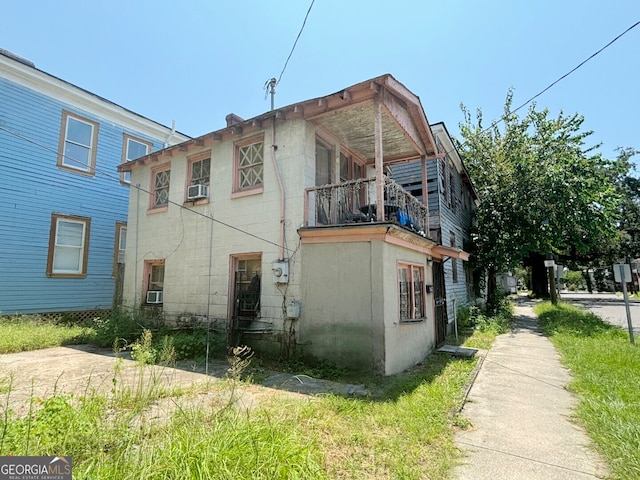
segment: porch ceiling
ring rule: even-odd
[[[325,113],[312,121],[327,131],[342,142],[357,155],[366,160],[367,164],[373,164],[375,160],[375,143],[374,126],[375,118],[374,101],[370,100],[356,105]],[[415,138],[399,124],[397,120],[383,104],[381,119],[382,129],[382,147],[385,164],[419,158],[421,154],[425,149],[419,137]],[[401,109],[400,115],[408,117],[408,112],[401,107],[396,107]]]

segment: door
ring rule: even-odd
[[[436,345],[438,346],[444,343],[447,331],[448,318],[447,313],[446,294],[443,263],[435,260],[432,267],[434,301],[435,319]]]

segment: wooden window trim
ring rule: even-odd
[[[121,233],[123,229],[127,230],[127,222],[117,221],[116,223],[114,245],[114,254],[112,272],[112,276],[116,278],[118,267],[119,261],[120,241]]]
[[[128,147],[128,141],[131,140],[147,146],[147,154],[151,153],[153,146],[152,142],[144,140],[138,137],[125,133],[123,135],[123,142],[121,158],[121,163],[123,164],[133,159],[127,159]],[[121,184],[129,186],[130,182],[125,179],[126,174],[131,172],[120,172],[120,180]]]
[[[188,162],[186,178],[185,179],[185,202],[194,205],[199,205],[208,204],[210,200],[211,193],[211,189],[209,189],[209,197],[202,199],[198,200],[194,202],[187,200],[188,191],[188,187],[192,184],[193,164],[203,160],[210,159],[210,164],[209,181],[205,184],[210,187],[212,179],[211,176],[212,172],[211,167],[211,161],[212,159],[211,150],[207,150],[187,157]]]
[[[234,158],[233,181],[232,198],[234,198],[263,193],[265,180],[264,176],[265,172],[265,161],[266,151],[264,139],[264,133],[240,140],[234,143]],[[258,143],[262,143],[262,150],[263,154],[262,163],[263,167],[262,178],[262,182],[258,185],[241,188],[240,185],[240,168],[239,164],[240,160],[240,149],[247,146]]]
[[[452,275],[452,283],[458,283],[458,270],[457,259],[452,257],[451,259]],[[450,232],[450,245],[452,248],[456,248],[456,237],[454,232]]]
[[[166,205],[155,206],[155,201],[156,193],[155,182],[155,178],[157,174],[163,171],[167,170],[171,171],[171,166],[170,162],[165,164],[151,169],[149,195],[148,213],[158,213],[163,212],[168,210],[168,206],[170,202],[169,198]],[[168,191],[168,197],[171,193],[171,179],[170,177]]]
[[[91,219],[87,217],[83,217],[77,216],[52,213],[51,218],[50,233],[46,271],[46,275],[51,278],[85,278],[87,275],[87,268],[89,248],[90,229]],[[54,272],[54,260],[58,222],[60,220],[67,220],[84,224],[82,252],[82,267],[80,273],[58,273]]]
[[[399,302],[398,307],[399,323],[403,324],[410,323],[416,323],[425,321],[427,317],[426,306],[426,274],[427,270],[425,266],[421,264],[402,262],[397,262],[397,268],[398,288],[397,297]],[[401,308],[400,300],[401,294],[399,283],[401,269],[407,269],[409,273],[409,277],[408,282],[410,287],[409,294],[409,309],[412,313],[415,309],[415,295],[416,293],[414,287],[414,271],[418,269],[421,273],[422,281],[422,309],[421,316],[403,319],[400,314]]]
[[[62,113],[59,140],[57,163],[58,168],[77,174],[91,177],[95,176],[96,160],[98,140],[99,123],[77,114],[63,109]],[[65,156],[65,147],[67,139],[67,129],[69,117],[92,126],[92,133],[89,157],[89,164],[87,170],[77,167],[64,164]]]
[[[146,298],[147,300],[147,294],[150,290],[150,278],[153,266],[163,266],[164,270],[164,277],[162,289],[163,297],[165,292],[164,284],[166,281],[166,266],[165,259],[156,259],[152,260],[144,260],[143,276],[143,295],[141,301],[142,305],[147,305]]]

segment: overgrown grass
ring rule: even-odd
[[[640,348],[630,344],[627,332],[607,324],[594,314],[563,303],[554,306],[549,303],[544,303],[535,307],[535,312],[539,316],[542,328],[562,354],[563,361],[572,372],[573,379],[569,387],[577,395],[579,402],[576,414],[578,420],[585,428],[599,450],[606,459],[615,477],[621,479],[640,479]]]
[[[367,398],[344,398],[332,395],[305,400],[291,399],[262,400],[254,409],[240,407],[237,400],[258,388],[237,379],[245,377],[240,372],[201,393],[168,386],[150,363],[175,359],[175,345],[160,336],[162,343],[155,343],[153,336],[147,331],[131,343],[133,356],[141,366],[133,378],[124,379],[121,359],[115,363],[111,391],[99,393],[88,384],[83,394],[55,393],[46,399],[32,398],[27,412],[23,409],[16,413],[10,409],[11,382],[5,382],[0,403],[0,455],[73,455],[75,479],[112,479],[164,478],[225,479],[249,478],[266,479],[324,479],[447,478],[460,455],[453,439],[454,427],[459,424],[454,414],[462,401],[464,390],[477,359],[455,359],[445,355],[432,355],[420,366],[407,373],[391,377],[367,377],[366,382],[374,394]],[[349,371],[325,365],[317,371],[324,371],[348,381]],[[470,338],[484,331],[495,337],[494,319],[487,319]],[[207,404],[192,401],[197,393],[204,394]],[[39,325],[29,324],[29,328],[38,329]]]
[[[86,343],[92,342],[95,338],[95,333],[92,328],[75,325],[66,325],[43,319],[38,316],[18,315],[0,318],[0,353],[13,353],[64,345]]]
[[[464,306],[459,308],[457,313],[458,331],[459,329],[458,342],[465,347],[483,349],[485,350],[490,348],[496,336],[507,332],[513,320],[514,305],[508,297],[503,297],[498,303],[496,314],[492,316],[487,314],[482,308],[475,306]],[[455,338],[450,337],[446,340],[450,343],[455,343]]]
[[[193,392],[181,391],[155,381],[161,376],[142,375],[146,370],[159,367],[141,365],[139,374],[145,381],[124,383],[116,362],[112,392],[99,394],[87,386],[84,395],[57,394],[45,399],[33,398],[26,416],[8,410],[10,391],[6,393],[0,411],[3,422],[0,434],[0,455],[72,455],[74,460],[74,478],[83,479],[163,479],[167,478],[222,479],[253,478],[262,479],[385,478],[446,478],[459,455],[454,443],[452,411],[460,404],[465,385],[475,364],[475,360],[456,360],[444,355],[432,355],[421,367],[401,376],[376,378],[379,394],[374,398],[344,398],[331,395],[307,400],[294,399],[265,401],[249,411],[235,402],[256,388],[231,377],[206,390],[207,404],[190,402]],[[169,405],[169,409],[149,415],[159,405]]]

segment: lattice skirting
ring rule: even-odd
[[[70,320],[79,322],[93,319],[93,318],[110,315],[111,310],[90,310],[88,311],[66,312],[45,313],[31,314],[23,314],[24,316],[31,317],[38,317],[44,320],[57,321],[66,320]],[[16,315],[9,316],[14,318],[22,314]],[[10,317],[6,315],[4,317]]]

